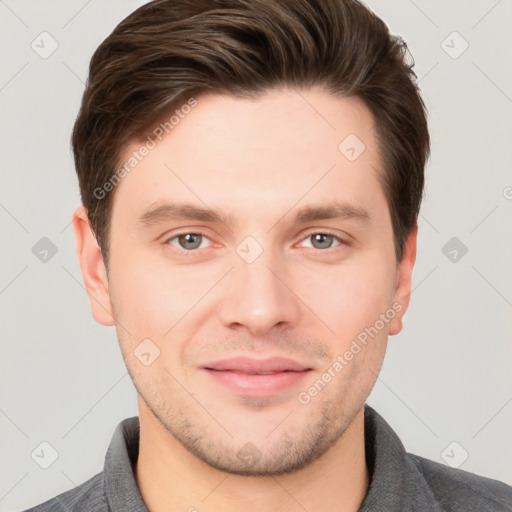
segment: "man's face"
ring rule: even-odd
[[[115,189],[110,232],[110,269],[106,307],[113,314],[123,356],[140,397],[139,405],[151,411],[163,427],[193,453],[217,469],[245,474],[275,474],[304,467],[334,444],[361,409],[375,381],[383,359],[388,335],[398,333],[406,307],[411,266],[396,266],[391,219],[378,174],[382,172],[372,115],[359,99],[340,99],[316,87],[299,93],[289,90],[271,91],[255,101],[217,95],[200,96],[196,107],[140,161]],[[174,216],[172,206],[184,204],[222,214],[223,220]],[[321,215],[297,218],[301,211],[339,206],[339,216],[328,218]],[[142,146],[135,141],[122,156],[123,162]],[[109,323],[96,305],[96,319]]]

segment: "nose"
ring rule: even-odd
[[[255,261],[249,263],[235,255],[235,268],[230,272],[229,283],[224,291],[219,311],[221,321],[225,327],[241,331],[245,329],[253,336],[264,336],[274,329],[285,329],[297,324],[300,313],[300,299],[293,291],[294,285],[291,271],[284,261],[273,255],[266,249]]]

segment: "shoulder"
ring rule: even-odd
[[[47,501],[22,512],[109,512],[109,510],[104,489],[104,485],[103,472],[101,472],[91,478],[82,484],[70,490],[66,491]]]
[[[512,512],[512,487],[499,481],[484,477],[459,469],[455,469],[422,457],[408,453],[407,456],[409,460],[418,470],[422,475],[426,484],[438,502],[446,512],[459,512],[471,510],[477,510],[481,512]]]

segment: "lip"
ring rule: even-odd
[[[264,359],[259,359],[244,357],[236,357],[204,364],[202,368],[214,381],[226,387],[237,394],[245,396],[258,397],[267,397],[276,395],[298,385],[312,369],[296,361],[281,357],[272,357]]]

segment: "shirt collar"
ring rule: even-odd
[[[385,510],[391,510],[403,512],[411,512],[419,510],[423,512],[442,512],[423,475],[406,451],[398,436],[384,419],[370,406],[365,405],[364,415],[365,431],[365,451],[367,467],[371,476],[369,488],[366,496],[358,512],[367,512]]]
[[[135,416],[124,420],[118,425],[114,433],[105,458],[104,471],[104,480],[105,490],[110,512],[149,512],[140,494],[135,477],[135,464],[138,458],[140,429],[139,418]]]
[[[370,476],[370,485],[366,496],[360,508],[360,512],[368,512],[379,510],[442,512],[418,468],[407,454],[401,441],[385,420],[371,406],[365,405],[364,412],[366,461]],[[135,477],[135,464],[138,459],[140,426],[138,416],[124,419],[117,427],[105,457],[104,474],[105,491],[111,512],[148,512],[137,485]]]

